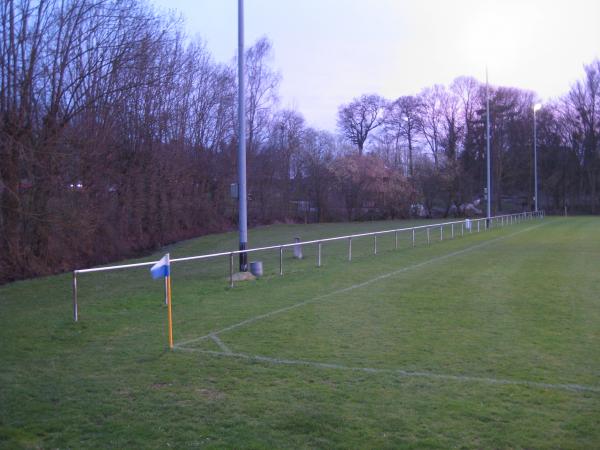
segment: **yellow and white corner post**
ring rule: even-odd
[[[170,349],[173,349],[172,312],[171,284],[170,263],[170,254],[167,253],[158,261],[154,264],[150,270],[153,279],[164,278],[165,288],[165,300],[168,311],[168,322],[169,344]]]
[[[166,296],[167,307],[168,311],[168,322],[169,344],[169,348],[173,350],[173,337],[172,314],[172,307],[171,284],[170,255],[171,254],[167,253],[167,263],[169,267],[167,274],[165,278]]]

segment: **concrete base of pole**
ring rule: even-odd
[[[234,282],[247,281],[251,281],[256,280],[256,278],[252,273],[248,272],[237,272],[232,275],[232,279]]]

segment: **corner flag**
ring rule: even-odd
[[[163,277],[168,277],[170,274],[170,265],[169,254],[164,255],[150,270],[153,279],[157,279]]]
[[[167,252],[150,270],[151,274],[154,279],[164,277],[165,283],[165,302],[168,308],[168,322],[169,344],[170,349],[174,349],[173,340],[172,311],[171,290],[170,263],[170,256]]]

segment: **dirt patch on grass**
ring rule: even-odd
[[[208,400],[213,401],[220,401],[224,399],[226,394],[218,390],[209,388],[200,388],[202,389],[197,389],[198,394],[202,397]]]

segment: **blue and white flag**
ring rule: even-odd
[[[170,265],[169,254],[164,255],[150,270],[153,279],[156,279],[169,276],[170,272]]]

